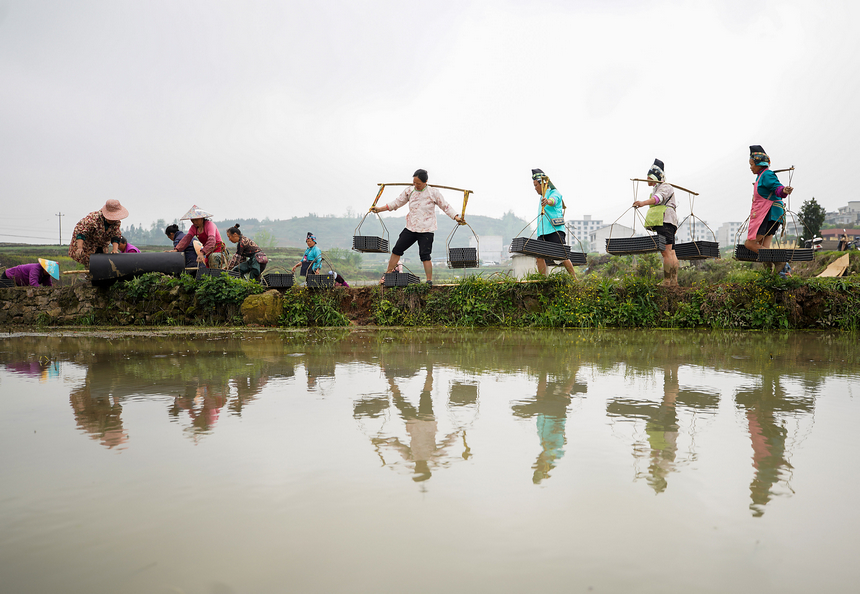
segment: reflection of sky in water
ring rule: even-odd
[[[429,543],[441,543],[473,561],[470,571],[490,571],[502,557],[551,559],[560,550],[603,576],[620,561],[643,570],[649,556],[632,544],[653,541],[686,566],[697,566],[698,556],[677,547],[685,539],[717,539],[716,559],[727,563],[756,540],[768,542],[773,553],[746,559],[739,574],[754,583],[763,570],[761,558],[822,557],[783,535],[810,530],[810,520],[823,514],[840,526],[827,536],[851,549],[841,535],[856,523],[857,514],[844,504],[856,491],[857,474],[846,472],[845,455],[856,449],[851,419],[857,356],[837,339],[831,356],[820,344],[812,350],[801,341],[737,335],[729,341],[690,332],[696,341],[659,342],[671,333],[444,333],[406,337],[363,331],[310,341],[270,334],[225,338],[82,342],[74,338],[8,341],[0,353],[0,452],[18,451],[1,466],[6,499],[0,498],[0,527],[14,527],[0,543],[0,570],[17,560],[18,575],[30,575],[26,552],[47,546],[41,535],[49,535],[59,556],[79,535],[61,526],[120,523],[114,538],[140,537],[140,526],[155,526],[173,542],[181,529],[200,532],[216,543],[225,537],[201,526],[203,516],[251,534],[250,553],[266,561],[275,533],[268,528],[286,522],[311,551],[340,542],[327,557],[364,575],[351,561],[366,547],[403,562],[417,552],[445,566],[453,562]],[[309,575],[317,561],[290,546],[292,572]],[[45,532],[25,500],[59,521]],[[509,583],[526,583],[534,565],[517,570],[508,569]],[[157,555],[160,575],[177,563]],[[220,570],[192,554],[194,567]],[[430,576],[431,591],[444,587],[445,579]],[[591,546],[571,549],[572,533]],[[74,503],[71,508],[57,508],[54,498]],[[615,576],[616,590],[632,591]],[[493,559],[474,551],[495,550]],[[722,577],[721,591],[735,578]],[[854,570],[831,575],[842,580]]]

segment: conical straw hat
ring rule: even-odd
[[[39,262],[45,271],[52,277],[56,280],[59,280],[59,267],[57,262],[49,260],[43,258],[39,258]]]
[[[195,204],[186,214],[182,216],[180,220],[189,220],[197,218],[210,218],[214,215],[200,208]]]

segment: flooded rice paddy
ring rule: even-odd
[[[234,333],[7,335],[0,348],[0,591],[9,593],[528,592],[855,592],[860,579],[858,424],[860,349],[851,335],[624,331],[436,331],[387,330]]]

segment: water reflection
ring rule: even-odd
[[[776,494],[793,492],[788,482],[792,468],[789,462],[787,418],[792,417],[797,418],[804,415],[812,415],[814,400],[811,395],[805,394],[790,396],[782,386],[780,376],[774,369],[769,368],[763,371],[759,385],[738,389],[735,398],[736,402],[745,411],[753,453],[751,462],[756,474],[750,484],[751,501],[750,508],[755,516],[762,516],[766,505]]]
[[[697,425],[694,420],[696,413],[715,413],[719,403],[719,393],[680,388],[679,363],[665,364],[660,371],[662,375],[662,396],[659,402],[649,402],[627,397],[619,397],[610,399],[607,405],[607,416],[631,420],[644,420],[647,445],[634,442],[634,456],[647,459],[647,472],[637,472],[637,478],[644,478],[657,494],[664,492],[668,485],[668,475],[675,471],[679,447],[678,442],[680,433],[679,412],[690,416],[690,439],[694,442]],[[696,459],[692,449],[688,454],[688,460]]]
[[[440,432],[434,408],[434,384],[433,365],[429,364],[422,370],[414,370],[381,363],[380,367],[388,385],[388,392],[385,396],[372,395],[359,398],[354,405],[354,417],[360,421],[381,417],[392,405],[397,410],[397,415],[385,415],[385,423],[380,426],[368,437],[383,465],[394,468],[403,465],[411,475],[414,482],[422,482],[431,478],[433,472],[457,460],[466,460],[472,455],[466,440],[466,423],[460,420],[451,430]],[[468,409],[477,405],[477,385],[473,392],[466,383],[453,386],[448,401],[452,408]],[[412,380],[423,373],[423,381],[419,388]],[[396,436],[400,423],[405,433],[405,437]],[[401,391],[401,382],[405,387]]]
[[[320,440],[338,441],[325,430],[350,414],[383,467],[405,474],[424,489],[441,470],[464,462],[481,463],[493,456],[493,444],[517,439],[498,411],[522,427],[528,420],[530,443],[516,443],[521,452],[537,445],[537,455],[530,454],[533,484],[552,485],[548,479],[573,472],[565,455],[571,440],[600,442],[608,431],[621,436],[628,456],[632,451],[633,473],[659,495],[696,470],[689,463],[698,459],[697,437],[720,412],[744,415],[744,434],[720,433],[722,443],[751,443],[753,468],[748,476],[752,515],[761,516],[774,496],[791,494],[792,451],[799,444],[790,431],[813,416],[816,393],[828,378],[856,374],[858,354],[850,338],[837,335],[627,332],[518,332],[508,331],[411,333],[348,330],[339,332],[210,334],[166,336],[15,336],[4,341],[0,357],[6,377],[67,381],[74,424],[84,434],[109,449],[123,452],[135,443],[124,413],[138,401],[153,401],[164,407],[164,417],[195,443],[221,429],[225,415],[239,417],[256,402],[285,395],[313,394],[334,402],[326,417],[307,418],[307,425],[319,427]],[[574,397],[599,402],[600,418],[571,405]],[[76,377],[64,377],[63,362],[83,371]],[[495,412],[492,420],[482,419],[481,410],[488,406]],[[484,435],[480,448],[473,449],[475,434]],[[617,455],[609,447],[595,456]],[[569,424],[578,423],[580,433],[570,433]],[[706,457],[722,455],[713,448]]]
[[[555,375],[543,367],[536,371],[536,393],[534,398],[524,400],[512,407],[514,416],[525,419],[535,418],[537,435],[541,447],[541,451],[532,467],[534,472],[532,481],[538,485],[542,480],[550,478],[550,474],[564,454],[564,448],[566,444],[565,426],[572,393],[587,393],[587,385],[576,383],[577,366],[565,369],[566,365],[560,364],[561,369]]]

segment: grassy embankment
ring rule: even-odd
[[[764,270],[762,265],[726,260],[707,260],[683,267],[679,276],[680,287],[671,290],[659,286],[661,263],[656,253],[637,257],[594,257],[575,283],[566,274],[556,274],[546,279],[535,276],[524,284],[506,275],[484,271],[445,287],[418,285],[393,290],[372,286],[350,290],[314,291],[298,288],[285,292],[282,326],[335,326],[351,324],[374,324],[385,326],[613,327],[720,328],[744,329],[827,328],[850,330],[860,329],[860,258],[853,258],[846,277],[830,279],[813,278],[841,253],[824,251],[812,262],[795,264],[793,277],[785,279]],[[247,295],[265,290],[260,285],[227,278],[196,281],[190,277],[176,279],[154,273],[111,287],[109,297],[114,306],[85,321],[89,324],[174,324],[239,323],[238,306]],[[296,253],[283,255],[285,268],[297,261]]]

